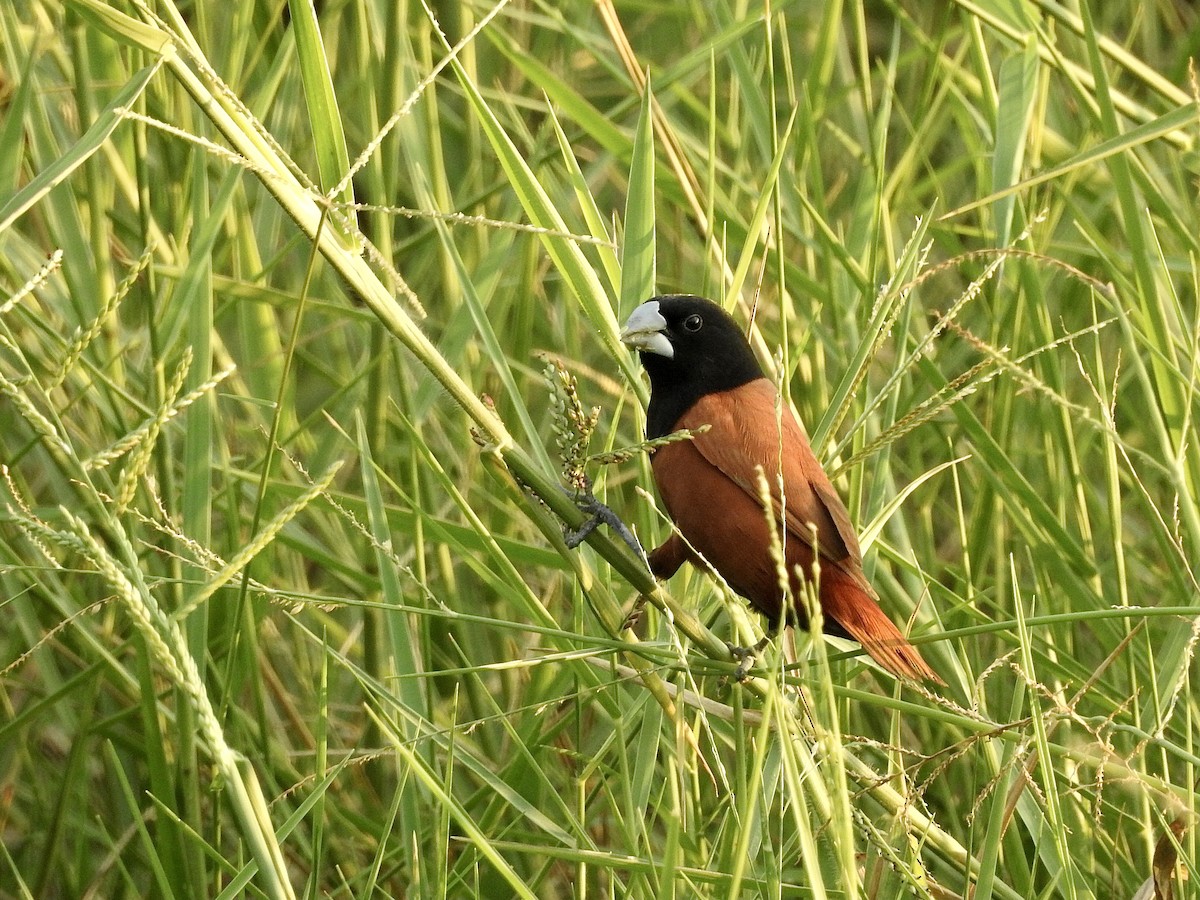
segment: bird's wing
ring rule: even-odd
[[[811,545],[814,525],[821,556],[861,579],[861,551],[848,512],[813,453],[805,435],[786,405],[781,405],[774,385],[764,377],[730,391],[703,396],[680,418],[677,428],[697,429],[706,424],[711,428],[692,439],[697,451],[758,502],[761,497],[755,466],[763,466],[774,501],[780,502],[780,474],[788,534]]]

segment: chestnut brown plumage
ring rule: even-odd
[[[717,570],[731,588],[774,623],[780,621],[784,596],[770,548],[771,533],[760,492],[758,467],[767,477],[793,597],[798,597],[805,579],[816,580],[826,633],[856,639],[879,664],[898,677],[942,681],[879,606],[877,596],[865,577],[857,537],[846,509],[812,451],[804,433],[772,383],[764,377],[748,343],[733,320],[714,302],[687,294],[655,297],[634,310],[621,337],[638,351],[652,383],[646,436],[653,439],[681,429],[709,428],[694,438],[660,447],[652,457],[653,474],[664,504],[678,531],[649,555],[650,566],[657,578],[670,578],[685,561]],[[789,623],[806,621],[798,603],[786,612]]]

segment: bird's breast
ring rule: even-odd
[[[762,505],[712,464],[687,440],[657,449],[652,463],[656,484],[668,513],[690,546],[692,561],[718,572],[734,591],[748,599],[755,608],[769,616],[777,617],[783,594],[771,551],[771,527]],[[793,565],[811,566],[811,554],[796,539],[786,541],[789,572]]]

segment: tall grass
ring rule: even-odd
[[[659,897],[1165,897],[1197,863],[1198,707],[1190,690],[1200,615],[1198,263],[1196,13],[1182,4],[610,4],[190,3],[0,2],[0,528],[2,896]],[[724,642],[754,640],[764,625],[701,573],[656,586],[634,553],[604,527],[571,551],[561,533],[585,519],[562,486],[581,470],[650,547],[667,534],[642,452],[599,458],[640,441],[646,386],[617,337],[620,320],[652,291],[706,293],[733,310],[802,417],[863,532],[869,576],[949,686],[937,691],[897,685],[848,645],[784,637],[739,684]]]

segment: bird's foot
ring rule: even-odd
[[[622,625],[622,631],[635,629],[640,622],[644,612],[646,604],[646,599],[644,595],[639,597],[634,602]]]
[[[731,656],[738,664],[734,672],[734,678],[739,682],[745,681],[757,657],[773,638],[774,634],[768,633],[751,647],[743,647],[727,642],[726,646]]]
[[[584,491],[574,491],[563,487],[563,492],[568,494],[580,510],[591,516],[577,529],[564,527],[563,534],[565,542],[569,548],[576,549],[600,524],[606,524],[627,544],[642,561],[646,562],[646,554],[637,538],[629,528],[611,508],[597,499],[591,492],[590,488]]]

